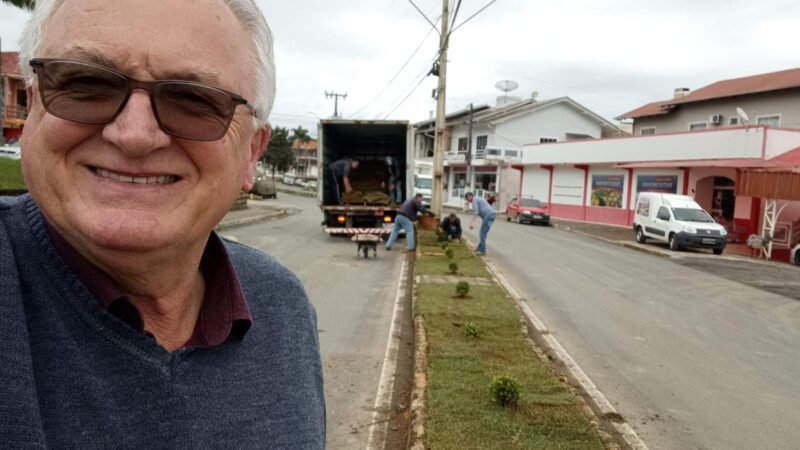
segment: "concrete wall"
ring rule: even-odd
[[[615,164],[619,162],[658,161],[733,158],[760,158],[763,154],[765,127],[755,127],[744,130],[744,128],[639,137],[628,137],[526,146],[522,160],[522,164]],[[766,142],[774,147],[774,151],[781,153],[800,146],[800,132],[788,131],[780,135],[780,140]]]
[[[709,129],[729,127],[728,122],[729,117],[737,117],[736,108],[740,107],[746,112],[750,119],[750,125],[757,125],[757,117],[777,114],[781,115],[780,127],[793,128],[800,128],[800,89],[791,90],[721,99],[682,105],[678,106],[673,112],[665,115],[634,119],[634,135],[640,135],[641,129],[655,126],[657,134],[688,131],[690,123],[707,122],[710,115],[722,114],[722,123],[718,125],[708,124]]]
[[[551,171],[534,166],[529,166],[524,169],[522,184],[522,195],[535,198],[545,202],[549,202],[550,188],[550,172]]]

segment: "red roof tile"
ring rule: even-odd
[[[643,106],[621,115],[615,119],[619,120],[631,118],[636,118],[667,114],[673,109],[667,105],[667,101],[660,101],[647,104]]]
[[[22,74],[19,68],[18,58],[19,56],[18,52],[2,52],[0,55],[0,73],[13,76],[22,77]]]
[[[672,111],[675,106],[688,103],[704,101],[721,98],[760,93],[796,88],[800,88],[800,68],[786,70],[727,80],[719,81],[694,91],[683,97],[651,103],[619,116],[618,120],[624,119],[645,117],[666,114]]]
[[[671,100],[667,103],[671,105],[681,104],[727,97],[767,92],[800,87],[800,68],[787,70],[727,80],[720,81],[696,90],[685,97]]]

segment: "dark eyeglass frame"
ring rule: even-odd
[[[87,62],[58,58],[32,58],[29,63],[38,78],[40,86],[39,91],[42,104],[47,112],[62,119],[92,125],[102,125],[112,122],[123,111],[129,100],[132,92],[137,89],[146,91],[149,96],[153,113],[162,131],[170,135],[183,139],[202,141],[216,141],[225,136],[235,114],[236,106],[243,105],[258,119],[256,108],[240,95],[219,88],[196,82],[184,80],[169,80],[141,81],[108,67]],[[125,95],[117,109],[112,116],[107,119],[95,121],[80,120],[58,111],[51,110],[49,101],[45,96],[42,86],[47,84],[44,74],[48,64],[53,63],[69,63],[82,65],[109,72],[125,81]],[[219,135],[200,137],[178,133],[169,129],[162,121],[159,113],[155,96],[157,88],[166,85],[188,85],[210,90],[227,95],[229,99],[227,114],[218,116],[224,120],[224,125]]]

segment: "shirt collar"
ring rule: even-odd
[[[238,277],[223,242],[216,233],[212,232],[207,243],[199,266],[205,282],[205,292],[199,316],[192,336],[184,346],[193,348],[207,348],[222,344],[231,336],[242,339],[252,324],[252,317]],[[85,258],[76,250],[45,220],[47,232],[57,252],[69,268],[95,298],[107,311],[139,331],[144,333],[144,323],[139,311],[126,294],[108,275]]]

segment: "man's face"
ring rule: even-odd
[[[351,164],[351,168],[353,169],[357,169],[359,166],[359,162],[357,161],[352,161]]]
[[[35,79],[31,97],[32,108],[23,133],[23,170],[29,190],[49,221],[79,249],[88,247],[124,250],[147,250],[204,244],[209,232],[224,215],[241,189],[250,190],[254,166],[268,139],[269,128],[256,129],[251,113],[240,105],[226,134],[221,140],[206,142],[179,139],[166,134],[158,127],[147,92],[134,90],[122,112],[107,125],[82,125],[50,115],[43,108]],[[70,59],[97,63],[117,70],[139,80],[190,79],[238,94],[251,101],[255,98],[254,59],[250,37],[221,0],[127,0],[121,3],[96,0],[66,0],[49,20],[38,57]],[[151,179],[168,175],[174,182],[141,184],[125,181],[127,177]]]

